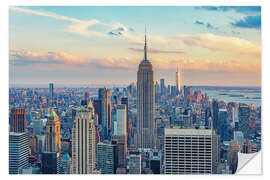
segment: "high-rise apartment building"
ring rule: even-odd
[[[81,106],[81,107],[77,109],[76,115],[74,121],[73,120],[72,137],[72,173],[75,174],[92,174],[96,166],[96,132],[94,122],[94,112],[90,110],[85,106],[85,107]]]
[[[207,174],[216,173],[216,170],[219,159],[219,145],[218,136],[212,130],[204,129],[185,129],[169,128],[165,128],[164,149],[164,174]]]
[[[9,135],[9,174],[18,174],[20,170],[28,166],[29,145],[29,141],[28,134],[25,132],[10,132]]]
[[[147,58],[147,47],[146,34],[145,37],[144,54],[144,58],[141,62],[137,73],[137,104],[136,102],[137,110],[137,122],[136,126],[137,130],[137,137],[136,142],[137,148],[153,148],[155,147],[156,139],[155,116],[154,87],[154,75],[153,68],[151,63]]]
[[[58,116],[55,112],[53,108],[49,108],[48,117],[48,119],[46,123],[45,139],[46,143],[46,152],[61,152],[61,141],[60,124],[60,120]]]
[[[11,126],[10,131],[13,132],[26,132],[27,122],[26,117],[26,113],[25,109],[19,109],[13,108],[11,111],[11,115],[10,113],[11,119],[11,124],[10,124]]]

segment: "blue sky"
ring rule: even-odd
[[[177,63],[181,66],[184,83],[196,85],[241,85],[258,86],[261,82],[261,23],[260,18],[261,14],[260,7],[123,7],[74,7],[70,6],[60,7],[29,7],[10,7],[9,21],[10,61],[10,84],[45,84],[53,80],[60,84],[84,84],[89,83],[106,84],[109,79],[117,84],[126,84],[136,80],[136,73],[139,63],[143,56],[141,52],[145,26],[147,30],[149,49],[149,56],[154,66],[156,80],[163,77],[170,83],[174,83],[174,72]]]

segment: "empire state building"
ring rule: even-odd
[[[139,65],[139,68],[137,74],[137,120],[136,127],[137,131],[136,142],[137,148],[155,148],[156,136],[155,119],[155,115],[154,88],[154,75],[153,68],[151,63],[147,58],[147,45],[146,36],[145,34],[144,56],[144,58]]]

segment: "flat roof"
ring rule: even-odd
[[[20,136],[27,133],[25,132],[9,132],[9,135],[18,136]]]
[[[165,135],[212,135],[213,133],[213,131],[209,129],[188,129],[172,128],[165,128]]]

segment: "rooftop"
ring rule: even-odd
[[[213,131],[209,129],[188,129],[172,128],[165,128],[165,135],[212,135],[213,133]]]

